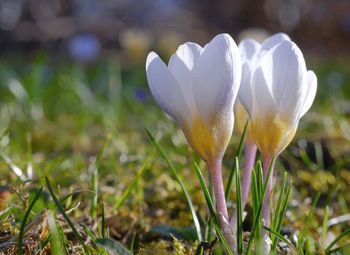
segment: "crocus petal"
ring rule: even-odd
[[[313,102],[315,98],[317,89],[317,78],[315,74],[312,70],[309,70],[307,73],[307,91],[305,100],[304,105],[302,109],[300,117],[304,116],[306,112],[310,109]]]
[[[245,61],[242,66],[242,72],[241,83],[238,94],[238,98],[246,110],[249,114],[252,113],[253,101],[253,95],[254,93],[251,80],[252,68],[251,64],[249,61]]]
[[[273,97],[276,107],[274,111],[282,113],[287,116],[298,118],[300,114],[303,105],[306,92],[305,88],[306,76],[306,67],[303,55],[298,47],[292,41],[284,40],[266,53],[261,63],[261,70],[267,86]]]
[[[245,39],[241,41],[238,46],[239,49],[241,54],[242,60],[247,60],[251,61],[256,53],[260,50],[261,45],[256,41],[252,39]]]
[[[187,104],[180,87],[178,83],[165,64],[154,51],[148,54],[146,62],[146,70],[148,83],[152,94],[155,99],[165,112],[169,114],[172,118],[179,122],[180,125],[184,125],[186,123],[190,123],[191,119],[191,115]]]
[[[241,76],[241,64],[240,55],[237,46],[229,34],[219,34],[212,41],[205,46],[199,59],[193,70],[194,74],[194,85],[193,90],[195,102],[200,115],[206,122],[210,122],[215,114],[225,107],[233,112],[233,104],[239,88]]]
[[[285,40],[289,40],[290,42],[290,38],[287,34],[283,33],[276,33],[267,38],[263,43],[261,47],[262,50],[268,50],[270,49],[279,43]]]
[[[243,105],[244,105],[249,113],[252,120],[259,116],[260,118],[264,118],[266,114],[272,111],[276,108],[276,104],[272,92],[272,79],[269,73],[272,72],[272,63],[266,61],[267,63],[259,67],[253,71],[251,79],[252,93],[252,102],[249,108],[248,100],[242,100]]]
[[[188,105],[192,108],[194,105],[193,95],[192,88],[192,70],[195,64],[200,56],[202,49],[199,45],[191,42],[189,42],[179,46],[175,54],[172,55],[169,62],[168,67],[170,71],[176,79],[181,89],[186,100]]]

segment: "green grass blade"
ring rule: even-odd
[[[98,168],[95,162],[92,167],[93,167],[91,181],[92,186],[92,190],[94,191],[92,198],[90,212],[90,214],[92,218],[96,218],[97,214],[98,200],[99,191],[98,184]]]
[[[146,129],[145,128],[146,133],[148,136],[150,140],[155,146],[163,158],[166,162],[169,168],[174,176],[176,180],[179,184],[180,185],[186,199],[188,205],[190,209],[194,223],[196,229],[197,237],[199,241],[203,241],[201,229],[199,221],[196,213],[190,196],[183,182],[177,172],[177,171],[168,158],[159,144],[154,138],[150,132]]]
[[[33,161],[32,144],[32,140],[31,135],[28,134],[27,137],[27,156],[27,168],[26,175],[28,179],[32,179],[33,177]],[[1,141],[1,137],[0,139]]]
[[[339,254],[349,254],[350,248],[350,243],[347,243],[341,246],[331,250],[327,253],[326,253],[327,255],[330,254],[335,254],[337,252],[343,252]],[[346,252],[348,253],[345,253]]]
[[[9,156],[4,153],[4,152],[0,150],[0,156],[13,172],[18,176],[21,181],[27,181],[28,179],[26,175],[25,176],[24,171],[15,164],[14,163]]]
[[[242,191],[241,178],[241,174],[239,168],[238,158],[236,156],[236,186],[237,206],[237,248],[238,254],[241,254],[243,250],[243,216],[242,197]]]
[[[90,254],[90,253],[83,239],[66,213],[64,209],[55,195],[50,182],[48,178],[46,177],[45,176],[46,184],[47,186],[50,194],[56,206],[65,219],[72,230],[73,233],[78,240],[82,246],[86,254]]]
[[[101,161],[105,153],[106,149],[110,143],[112,136],[112,134],[109,134],[106,139],[106,140],[103,145],[101,149],[97,155],[96,160],[96,166],[99,167],[101,163]]]
[[[262,193],[258,208],[256,217],[255,217],[251,232],[245,252],[246,255],[250,254],[250,252],[255,233],[257,230],[258,225],[261,225],[260,220],[261,222],[260,217],[262,209],[264,199],[268,183],[269,178],[271,174],[273,166],[275,162],[276,157],[275,154],[272,158],[268,171],[266,178],[264,182]],[[260,165],[260,170],[261,168],[261,163]]]
[[[211,196],[201,171],[197,163],[195,163],[195,172],[199,181],[203,192],[206,200],[207,205],[209,209],[211,216],[216,224],[218,224],[218,221],[214,204]]]
[[[323,250],[325,247],[327,237],[328,229],[328,225],[329,211],[329,207],[327,206],[326,205],[325,209],[323,221],[322,227],[321,244],[321,249]]]
[[[217,224],[214,224],[214,226],[216,230],[218,236],[222,243],[224,247],[227,252],[228,255],[234,255],[232,251],[223,234],[220,228]]]
[[[30,204],[27,210],[21,223],[20,230],[18,236],[18,255],[22,255],[23,253],[23,241],[26,222],[31,212],[31,211],[39,197],[43,189],[42,187],[41,187]]]
[[[263,173],[263,169],[261,161],[258,161],[257,164],[257,183],[258,191],[259,201],[262,200],[262,194],[264,183]]]
[[[122,206],[123,206],[128,197],[130,196],[132,191],[135,187],[137,184],[138,180],[142,175],[144,172],[148,167],[150,163],[151,153],[144,161],[140,168],[138,169],[137,173],[129,185],[123,193],[117,200],[114,206],[114,209],[118,209]]]
[[[97,216],[98,201],[99,191],[98,183],[99,177],[99,167],[105,151],[109,144],[111,139],[111,133],[106,139],[101,149],[97,155],[95,160],[92,164],[92,189],[94,192],[92,199],[91,204],[90,214],[92,218],[96,218]]]
[[[55,219],[53,214],[49,211],[48,213],[47,220],[51,237],[50,239],[51,247],[51,251],[52,255],[60,255],[64,254],[62,247],[61,238],[60,240],[60,235]]]
[[[316,141],[314,144],[315,153],[317,165],[318,165],[320,169],[324,169],[324,157],[322,147],[322,145],[320,141]]]
[[[115,240],[106,238],[102,238],[100,239],[96,239],[96,243],[97,245],[102,247],[108,251],[111,255],[131,255],[132,253],[119,242]]]
[[[130,247],[131,254],[133,255],[135,254],[135,250],[136,240],[137,234],[138,233],[134,232],[131,242]]]
[[[320,197],[321,193],[319,192],[313,202],[306,219],[303,230],[299,235],[298,237],[297,244],[299,253],[304,254],[302,247],[303,242],[306,235],[306,233],[312,217],[313,215],[314,210],[318,201]]]
[[[239,167],[239,162],[237,157],[235,158],[236,168],[236,182],[237,210],[237,246],[238,254],[241,254],[243,250],[243,216],[242,199],[241,180],[240,172]]]
[[[288,247],[294,252],[291,254],[297,254],[297,251],[295,246],[286,238],[279,233],[265,226],[262,226],[263,228],[271,233],[277,238],[284,242],[284,243],[288,245]]]
[[[330,252],[334,245],[344,237],[349,234],[350,234],[350,228],[347,229],[333,240],[327,247],[325,250],[326,255],[327,254],[330,254]]]
[[[76,191],[71,191],[71,192],[59,198],[58,199],[59,202],[62,203],[65,201],[72,200],[73,195],[75,195],[83,193],[93,193],[93,191],[89,190],[74,190]],[[66,207],[69,207],[72,203],[72,201],[70,201],[66,203]]]
[[[285,196],[283,200],[282,209],[280,213],[279,220],[277,223],[275,231],[278,233],[281,231],[283,219],[285,215],[287,208],[289,197],[292,185],[291,181],[286,188]],[[272,247],[272,251],[275,251],[277,247],[277,240],[278,239],[274,238]]]
[[[225,193],[225,197],[227,201],[228,200],[231,190],[234,178],[234,175],[236,170],[236,166],[235,161],[234,163],[231,170],[226,187]],[[239,145],[237,149],[236,157],[239,159],[241,156],[243,149],[246,136],[247,129],[249,124],[249,120],[247,120],[240,140]]]
[[[251,183],[252,197],[252,202],[253,218],[255,218],[257,214],[257,209],[259,205],[259,200],[258,187],[256,173],[255,169],[253,167],[252,172],[252,179]]]
[[[101,234],[102,238],[105,238],[105,214],[104,207],[104,203],[102,203],[101,208]]]
[[[283,176],[281,189],[280,190],[279,196],[276,207],[275,212],[275,216],[272,223],[271,229],[277,231],[277,225],[279,221],[280,214],[281,212],[283,199],[284,197],[284,193],[286,188],[287,178],[287,172],[285,172]]]
[[[88,229],[86,225],[82,225],[82,227],[87,236],[91,239],[91,240],[94,245],[96,238],[97,240],[97,237],[94,232],[89,229]]]
[[[255,195],[252,196],[256,196],[257,205],[255,205],[254,213],[255,212],[253,219],[253,223],[256,219],[258,222],[257,226],[256,224],[255,234],[253,231],[253,238],[255,238],[256,242],[256,247],[261,247],[262,250],[263,248],[263,244],[261,238],[262,229],[261,227],[262,217],[261,212],[259,212],[260,205],[260,201],[263,201],[262,194],[264,184],[263,175],[263,170],[262,166],[261,161],[258,161],[256,165],[257,172],[256,185],[256,189],[257,191]]]

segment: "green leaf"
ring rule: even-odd
[[[137,184],[138,180],[142,175],[144,172],[148,167],[150,163],[150,159],[152,154],[151,154],[147,156],[140,168],[138,169],[137,173],[129,185],[125,190],[121,196],[117,198],[117,200],[114,206],[114,209],[118,209],[122,206],[123,206],[128,197],[130,196],[132,191],[135,187]]]
[[[350,243],[347,243],[341,246],[331,250],[327,253],[326,253],[327,255],[330,254],[335,254],[337,252],[342,252],[339,254],[349,254],[350,250]]]
[[[177,227],[166,225],[159,225],[154,227],[150,230],[151,232],[159,234],[168,238],[170,238],[173,236],[178,239],[180,239],[190,241],[195,241],[196,239],[196,233],[194,228],[192,227]]]
[[[203,192],[210,212],[211,216],[216,224],[218,224],[218,219],[216,213],[215,207],[211,196],[207,186],[204,179],[201,171],[196,162],[195,164],[195,172],[199,181]]]
[[[238,254],[241,254],[243,250],[243,216],[242,199],[241,180],[240,174],[239,163],[237,156],[235,159],[236,169],[236,182],[237,210],[237,246]]]
[[[101,230],[100,230],[102,238],[105,238],[105,214],[104,203],[102,203],[101,208]]]
[[[272,229],[278,232],[276,229],[278,224],[280,215],[282,208],[282,204],[284,196],[285,188],[286,190],[287,176],[287,172],[285,172],[283,176],[282,183],[282,187],[281,185],[279,196],[276,207],[275,211],[275,215],[272,224],[271,229]]]
[[[221,241],[224,247],[227,252],[228,255],[234,255],[230,247],[225,238],[223,233],[222,232],[220,228],[217,224],[214,224],[214,226],[219,237],[219,238]]]
[[[54,217],[53,213],[49,211],[48,213],[47,220],[50,232],[51,237],[50,240],[51,238],[50,244],[51,242],[51,251],[52,255],[59,255],[64,254],[62,247],[61,239],[60,238],[60,234]]]
[[[18,255],[22,255],[23,253],[23,241],[26,222],[31,212],[31,211],[39,197],[43,189],[42,187],[41,187],[30,204],[27,210],[21,223],[20,230],[18,236]]]
[[[322,229],[321,244],[321,248],[323,249],[325,248],[326,238],[327,240],[328,226],[329,209],[329,208],[330,207],[326,206],[324,214]]]
[[[317,203],[320,197],[321,193],[319,191],[316,197],[313,202],[306,219],[304,226],[303,231],[299,234],[297,242],[298,250],[300,254],[304,254],[302,247],[302,245],[304,241],[305,235],[306,237],[306,232],[308,231],[308,227],[312,218],[313,213]]]
[[[203,241],[201,229],[198,218],[196,213],[190,196],[183,182],[177,172],[177,171],[168,158],[159,144],[147,129],[145,129],[146,133],[148,136],[150,140],[155,146],[167,164],[172,173],[179,184],[180,185],[185,197],[188,205],[190,209],[194,223],[196,229],[197,235],[197,237],[199,241]]]
[[[277,156],[273,155],[268,171],[266,178],[263,185],[262,194],[257,211],[257,214],[254,220],[252,228],[250,237],[248,241],[247,247],[245,251],[245,253],[246,255],[250,254],[250,250],[252,245],[252,242],[254,238],[255,232],[256,232],[259,225],[261,225],[261,219],[260,217],[262,209],[264,199],[268,183],[269,178],[271,174],[273,166],[274,166],[276,157]],[[259,164],[260,166],[260,170],[261,168],[261,164]]]
[[[96,244],[101,247],[105,249],[112,255],[132,255],[132,253],[119,242],[115,240],[107,238],[99,238],[97,239],[96,240]]]
[[[340,240],[347,235],[350,234],[350,228],[349,228],[335,238],[327,247],[325,251],[327,253],[325,254],[330,254],[330,252],[334,245]]]
[[[273,234],[274,236],[282,241],[287,244],[289,248],[293,251],[292,254],[297,254],[297,251],[295,246],[286,238],[279,233],[265,226],[263,226],[263,228]]]
[[[8,155],[6,155],[1,149],[0,152],[0,156],[6,163],[15,174],[19,177],[21,181],[27,181],[28,179],[26,175],[25,176],[24,171],[15,164]]]
[[[260,198],[259,200],[258,187],[257,178],[255,169],[253,167],[252,172],[252,180],[251,184],[252,196],[252,200],[253,218],[255,218],[256,217],[258,209]]]
[[[86,254],[90,254],[90,253],[83,239],[77,230],[62,206],[54,193],[50,182],[48,178],[46,177],[45,176],[46,184],[47,186],[50,194],[56,206],[65,219],[72,230],[73,233],[78,240],[82,246]]]
[[[92,168],[92,181],[91,179],[92,185],[92,189],[94,192],[94,194],[92,198],[91,205],[90,214],[92,218],[96,218],[97,217],[98,199],[99,194],[98,179],[100,164],[106,149],[108,146],[110,142],[111,138],[111,134],[109,134],[106,139],[106,140],[103,145],[101,150],[100,150],[91,166]]]
[[[228,182],[226,186],[225,195],[226,200],[228,200],[231,190],[233,182],[235,171],[237,171],[236,167],[236,163],[234,161],[230,174],[228,178]],[[246,123],[241,137],[237,151],[236,156],[239,159],[241,156],[243,149],[246,136],[247,129],[249,124],[249,120],[248,119]]]
[[[285,215],[287,208],[289,197],[292,185],[291,181],[285,189],[287,190],[284,192],[285,194],[282,204],[282,208],[278,216],[278,220],[275,227],[275,231],[278,233],[281,231],[283,219]],[[275,237],[273,240],[272,251],[275,251],[277,247],[277,240]]]

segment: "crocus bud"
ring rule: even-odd
[[[157,54],[153,52],[149,53],[146,63],[147,78],[152,95],[165,112],[169,114],[180,126],[183,130],[187,140],[194,150],[207,162],[222,158],[231,136],[234,122],[233,108],[234,102],[238,92],[241,76],[241,63],[239,51],[233,39],[227,34],[221,34],[216,36],[213,40],[203,47],[191,42],[180,45],[176,53],[171,56],[168,66],[161,60]]]

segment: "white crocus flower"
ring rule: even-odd
[[[153,96],[157,102],[182,128],[189,143],[208,165],[210,176],[214,189],[217,211],[221,227],[227,241],[232,249],[235,250],[235,233],[229,224],[229,220],[222,179],[221,166],[222,158],[231,136],[234,122],[233,105],[238,92],[241,78],[241,61],[238,49],[233,39],[227,34],[219,34],[203,48],[194,43],[186,43],[180,46],[170,59],[168,66],[153,51],[148,55],[146,65],[147,78]]]
[[[277,33],[267,38],[262,45],[256,41],[252,39],[248,38],[241,41],[238,46],[240,52],[242,63],[242,76],[240,90],[246,90],[245,86],[250,86],[250,81],[252,69],[256,66],[263,55],[271,48],[278,43],[284,40],[290,40],[289,36],[283,33]],[[249,115],[246,110],[243,106],[240,100],[240,97],[238,97],[235,102],[235,107],[234,109],[237,123],[237,128],[240,133],[242,133],[246,123],[249,118]],[[251,139],[250,127],[247,131],[247,138]],[[239,94],[245,93],[244,92],[240,93]]]
[[[305,61],[302,53],[295,43],[292,42],[287,35],[280,33],[268,38],[261,46],[256,42],[252,40],[245,40],[239,45],[240,51],[245,53],[246,57],[243,63],[242,80],[239,95],[240,100],[249,114],[252,124],[252,131],[253,139],[257,145],[262,154],[268,155],[279,154],[290,142],[294,136],[300,119],[310,108],[315,97],[317,86],[317,78],[313,71],[307,71]]]
[[[294,42],[292,42],[286,34],[280,33],[270,37],[261,45],[251,40],[244,41],[240,44],[239,48],[247,57],[243,63],[242,70],[242,81],[239,93],[239,99],[249,114],[251,122],[251,129],[253,140],[262,154],[264,177],[266,178],[270,165],[272,166],[262,210],[263,225],[270,226],[270,196],[273,185],[272,177],[275,157],[282,152],[291,141],[295,134],[300,119],[310,108],[315,98],[317,87],[317,78],[313,71],[307,70],[303,54]],[[265,253],[269,252],[269,244],[265,241]],[[268,233],[264,231],[264,239],[267,241]]]
[[[284,40],[291,40],[285,33],[277,33],[267,38],[262,45],[253,39],[246,39],[241,41],[238,47],[241,55],[242,63],[242,78],[238,97],[235,102],[234,110],[236,121],[236,129],[242,134],[250,114],[248,114],[240,99],[241,97],[243,101],[251,100],[251,94],[248,94],[252,91],[251,78],[252,70],[259,64],[264,54],[275,45]],[[248,123],[244,149],[244,166],[242,178],[242,208],[244,209],[247,200],[251,185],[251,176],[255,161],[257,149],[256,145],[253,139],[251,123]],[[235,211],[230,224],[235,227],[236,222],[237,212]],[[246,92],[248,86],[251,91]]]
[[[176,52],[170,59],[168,66],[162,61],[156,53],[152,52],[147,57],[146,69],[148,82],[153,96],[157,102],[172,118],[176,120],[183,130],[188,141],[193,148],[206,161],[221,159],[231,136],[234,121],[233,106],[239,87],[241,75],[241,63],[237,46],[231,37],[226,34],[219,34],[203,48],[197,44],[189,42],[180,46]]]

